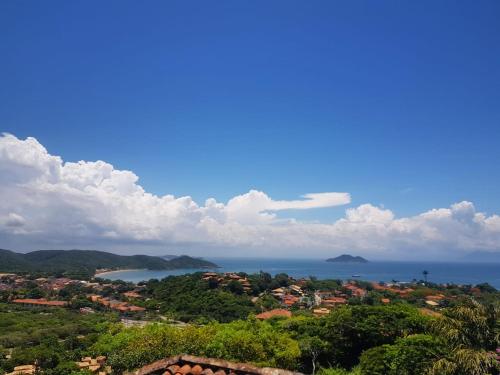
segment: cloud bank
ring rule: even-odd
[[[500,216],[477,212],[472,202],[465,201],[456,203],[447,208],[434,209],[412,217],[396,218],[392,211],[368,203],[346,209],[344,217],[332,223],[312,223],[278,217],[276,212],[286,210],[300,210],[347,205],[351,202],[350,194],[342,192],[309,193],[296,200],[274,200],[262,191],[253,190],[234,197],[225,204],[210,197],[202,206],[189,197],[159,196],[148,193],[138,183],[138,176],[130,171],[116,169],[110,164],[103,161],[64,162],[59,156],[52,155],[34,138],[20,139],[5,133],[0,139],[0,247],[47,248],[90,247],[104,249],[139,249],[146,247],[152,252],[162,253],[167,249],[191,249],[193,253],[203,255],[205,251],[215,251],[215,255],[329,255],[344,251],[401,259],[406,258],[418,259],[477,250],[500,251]]]

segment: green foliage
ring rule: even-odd
[[[227,286],[228,291],[234,294],[238,295],[242,295],[244,292],[244,290],[242,285],[240,282],[233,280],[229,282]]]
[[[350,371],[342,368],[322,368],[316,373],[319,375],[362,375],[360,367],[356,367],[351,370]]]
[[[14,365],[37,362],[42,365],[43,374],[84,375],[75,368],[74,361],[85,355],[107,355],[117,374],[136,368],[159,359],[182,353],[283,368],[322,375],[429,375],[480,375],[493,374],[497,365],[491,353],[499,345],[500,327],[498,309],[490,301],[498,304],[498,293],[486,285],[475,288],[464,286],[439,287],[441,293],[457,296],[450,307],[440,310],[441,318],[424,316],[417,308],[407,303],[394,303],[399,297],[389,295],[393,303],[381,306],[378,301],[389,292],[371,291],[368,298],[349,300],[358,304],[334,308],[329,315],[319,318],[313,316],[309,310],[296,311],[292,318],[271,319],[263,322],[252,318],[253,314],[279,306],[278,301],[268,293],[269,289],[290,284],[292,280],[284,273],[275,276],[263,272],[253,275],[240,275],[251,280],[252,294],[260,296],[252,304],[250,296],[244,293],[239,282],[231,282],[223,288],[216,280],[212,283],[202,280],[202,273],[169,277],[144,283],[146,300],[133,302],[192,324],[180,328],[164,324],[150,324],[143,328],[124,328],[118,321],[118,315],[98,313],[87,315],[78,314],[76,308],[92,305],[85,297],[89,290],[80,286],[69,286],[58,292],[57,298],[68,300],[72,309],[46,308],[32,308],[0,303],[0,371],[11,371]],[[39,289],[34,282],[28,282],[14,291],[0,294],[6,302],[17,295],[34,296],[41,292],[55,298],[56,293]],[[340,282],[335,280],[319,281],[313,278],[304,289],[319,289],[342,290]],[[112,285],[101,293],[118,299],[121,292],[131,290],[134,285],[116,280]],[[410,300],[436,292],[438,287],[429,284],[425,287],[417,287]],[[464,293],[478,293],[483,290],[481,303],[464,297]],[[7,361],[3,348],[12,348],[12,358]]]
[[[389,375],[416,375],[425,374],[432,365],[434,361],[442,356],[446,353],[446,349],[442,341],[433,336],[422,334],[417,334],[398,339],[395,344],[379,346],[369,349],[361,354],[360,365],[363,374],[372,375],[386,374]]]
[[[216,332],[210,343],[206,348],[206,355],[214,357],[242,361],[249,360],[257,365],[266,366],[279,367],[292,369],[296,367],[298,358],[300,355],[300,350],[297,342],[291,338],[285,333],[278,333],[269,323],[252,320],[238,321],[224,325],[214,325]]]
[[[97,335],[108,330],[111,322],[116,321],[116,316],[112,314],[99,314],[83,315],[66,309],[52,308],[48,309],[38,308],[26,308],[12,305],[0,304],[0,347],[13,348],[11,360],[0,359],[0,374],[2,370],[11,371],[14,366],[37,362],[44,370],[51,369],[53,374],[71,374],[62,368],[68,369],[73,362],[81,357],[82,352],[96,339]]]
[[[387,375],[390,370],[390,365],[387,361],[389,345],[385,345],[381,346],[373,347],[363,352],[360,358],[360,363],[361,373],[364,375]]]
[[[341,289],[342,284],[342,280],[319,280],[315,278],[309,278],[311,279],[306,282],[304,289],[309,291],[322,290],[328,291],[337,290]]]
[[[219,358],[235,361],[246,362],[252,362],[258,365],[280,367],[293,369],[297,366],[300,353],[299,344],[285,333],[277,333],[269,323],[252,320],[222,324],[215,323],[200,327],[190,326],[183,328],[176,328],[171,326],[155,324],[149,325],[142,329],[138,328],[123,329],[113,334],[109,333],[101,336],[92,349],[95,354],[104,354],[109,356],[109,362],[116,371],[122,371],[135,368],[161,358],[183,353]]]
[[[397,340],[395,344],[389,347],[388,354],[388,359],[390,363],[390,375],[417,375],[425,373],[436,359],[442,357],[446,352],[446,348],[441,339],[434,336],[422,334],[412,335]]]
[[[277,299],[271,295],[269,294],[265,294],[260,297],[259,297],[255,303],[256,308],[260,311],[266,311],[279,308],[281,307],[281,305]]]
[[[211,288],[207,281],[201,279],[201,273],[179,276],[170,276],[160,281],[154,280],[147,283],[147,293],[153,297],[157,302],[162,313],[166,314],[182,321],[195,321],[201,318],[205,320],[215,320],[221,322],[229,322],[238,319],[244,319],[251,313],[256,313],[256,308],[247,295],[239,295],[226,291]]]
[[[500,365],[491,352],[500,346],[499,320],[500,316],[498,306],[480,304],[472,299],[462,301],[459,305],[445,310],[442,317],[436,320],[432,326],[434,333],[446,342],[448,349],[448,354],[435,362],[432,367],[430,373],[434,375],[442,374],[447,375],[483,375],[490,374],[494,371],[500,371]]]
[[[417,309],[404,304],[384,306],[360,306],[344,307],[336,309],[326,317],[322,319],[322,330],[320,334],[323,339],[331,344],[330,356],[334,362],[343,366],[349,367],[355,364],[361,352],[369,348],[385,344],[391,344],[398,338],[406,335],[423,332],[427,329],[429,318],[423,316]]]

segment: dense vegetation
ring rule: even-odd
[[[251,281],[251,289],[244,291],[240,283],[232,281],[221,283],[203,279],[201,273],[169,277],[137,285],[117,281],[102,288],[98,293],[117,299],[122,297],[122,293],[137,288],[143,297],[133,302],[149,310],[141,317],[150,321],[145,327],[126,327],[119,323],[118,315],[88,300],[89,287],[84,285],[69,285],[57,291],[44,292],[30,279],[22,287],[0,294],[5,302],[21,296],[53,295],[70,302],[68,309],[27,308],[0,302],[0,374],[11,370],[16,365],[37,362],[43,374],[84,375],[77,371],[74,362],[84,356],[106,355],[116,375],[162,358],[183,353],[282,368],[321,375],[476,375],[499,374],[500,367],[493,353],[500,346],[499,293],[489,285],[467,286],[449,286],[420,285],[405,299],[399,299],[391,292],[370,290],[370,283],[357,282],[369,292],[364,299],[351,298],[348,305],[334,307],[328,315],[317,317],[309,309],[292,306],[293,318],[276,317],[262,322],[254,317],[258,313],[281,305],[268,291],[289,285],[292,281],[284,274],[272,275],[263,272],[253,275],[241,275]],[[439,290],[452,296],[446,308],[430,310],[419,305],[419,297]],[[312,278],[302,284],[305,291],[342,289],[341,280],[319,280]],[[91,306],[95,311],[89,315],[78,313],[81,306]],[[391,297],[391,304],[380,304],[380,297]],[[171,322],[168,317],[188,323]]]
[[[345,373],[373,375],[466,374],[495,374],[498,367],[491,352],[498,344],[498,311],[495,320],[484,320],[486,325],[476,330],[467,331],[460,340],[460,345],[449,338],[454,332],[445,318],[433,318],[423,315],[415,308],[405,305],[389,306],[368,306],[342,307],[323,318],[301,315],[288,319],[276,319],[262,322],[251,318],[226,324],[212,323],[202,326],[189,326],[185,328],[176,328],[166,325],[152,325],[143,329],[133,328],[117,330],[101,336],[91,350],[93,354],[108,354],[113,367],[120,370],[131,369],[174,354],[187,353],[243,362],[251,362],[263,366],[276,366],[311,373],[317,369],[326,374]],[[446,311],[451,316],[456,316],[460,310],[468,312],[455,322],[466,326],[476,319],[483,320],[483,311],[477,310],[473,302],[464,300],[464,304]],[[479,339],[478,346],[470,345]]]
[[[198,268],[217,268],[215,264],[204,260],[186,256],[182,256],[169,260],[164,259],[160,257],[141,255],[124,256],[101,251],[87,250],[41,250],[23,254],[17,253],[7,250],[0,250],[0,272],[35,272],[49,274],[79,274],[93,275],[96,269],[105,268],[109,269],[130,268],[163,269]]]
[[[148,282],[146,292],[153,298],[148,302],[149,306],[155,306],[159,308],[160,312],[173,318],[188,322],[189,321],[206,321],[213,320],[221,322],[228,322],[238,319],[244,319],[251,313],[255,312],[255,306],[251,301],[247,295],[233,293],[229,290],[231,286],[226,290],[220,289],[201,279],[199,273],[194,275],[172,276],[166,278],[160,281],[152,279]]]
[[[0,303],[0,374],[4,371],[11,371],[15,365],[38,362],[47,374],[69,374],[76,371],[75,361],[79,359],[98,338],[100,334],[107,332],[112,323],[119,320],[116,314],[99,314],[83,315],[70,310],[60,309],[27,309],[17,306]]]

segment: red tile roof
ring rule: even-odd
[[[302,375],[302,374],[281,369],[271,368],[259,368],[249,364],[228,362],[228,361],[217,359],[196,357],[188,355],[182,355],[160,360],[143,367],[133,372],[125,373],[125,375],[173,375],[177,374],[188,375],[241,375],[245,374],[254,375]]]
[[[256,315],[256,319],[261,319],[266,320],[264,319],[269,319],[276,316],[289,317],[293,316],[292,315],[290,311],[282,309],[275,309]]]
[[[67,305],[67,302],[63,301],[49,301],[45,299],[16,299],[12,301],[13,303],[24,304],[36,305],[45,306],[57,306],[62,307]]]
[[[324,300],[323,298],[322,303],[327,304],[346,304],[347,302],[348,301],[344,298],[340,297],[333,297],[325,299]]]

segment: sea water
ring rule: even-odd
[[[263,271],[274,275],[278,273],[285,273],[295,278],[314,276],[319,279],[353,279],[353,275],[360,280],[389,282],[393,281],[408,282],[415,280],[423,280],[423,270],[428,271],[427,281],[437,283],[477,284],[486,282],[500,290],[500,263],[471,263],[419,262],[384,262],[374,261],[366,263],[339,263],[327,262],[321,259],[281,259],[259,258],[206,258],[221,267],[215,270],[221,272],[245,272],[249,274],[256,273]],[[100,275],[100,277],[116,280],[120,279],[126,281],[137,282],[152,279],[161,279],[170,275],[177,275],[208,270],[188,269],[158,271],[154,270],[131,270],[117,271]]]

